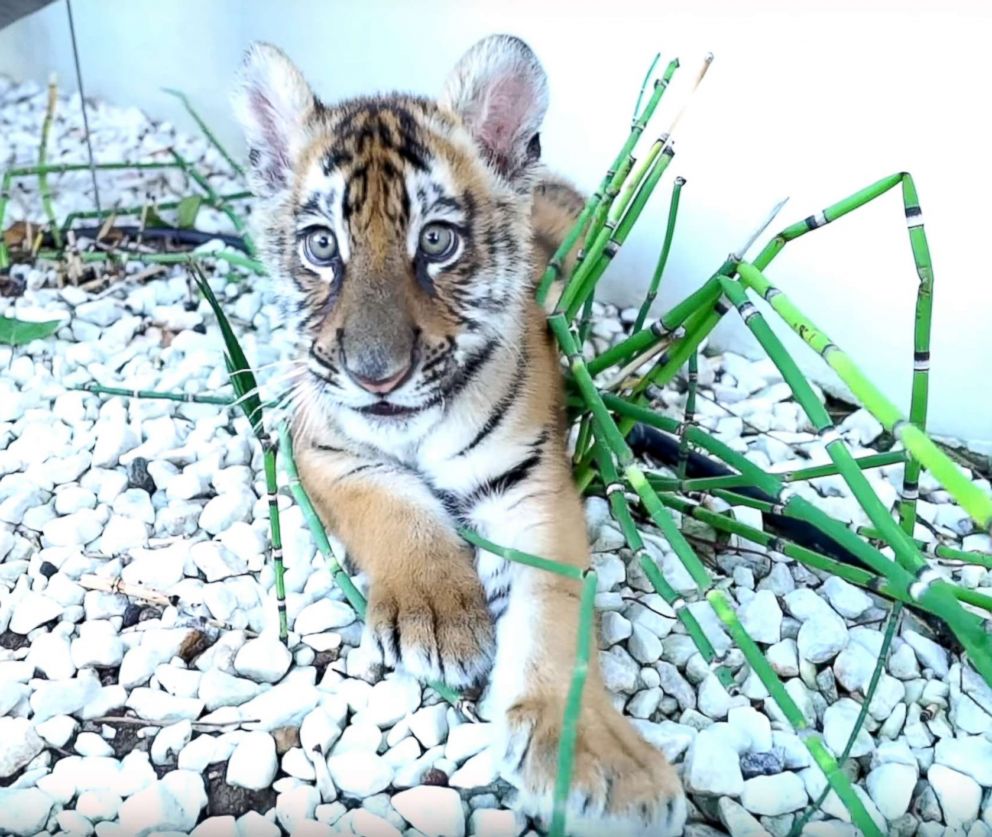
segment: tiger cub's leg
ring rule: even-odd
[[[580,583],[534,569],[517,566],[507,609],[497,624],[497,653],[490,687],[492,706],[505,725],[504,771],[521,787],[521,804],[529,814],[550,819],[563,713],[574,666],[578,627]],[[604,824],[609,824],[610,834],[681,835],[686,817],[686,803],[677,773],[658,750],[644,740],[613,706],[600,674],[594,637],[576,743],[572,789],[568,809],[568,829],[571,834],[603,834]],[[545,555],[559,561],[585,567],[588,554],[581,504],[571,502],[556,504],[546,531],[539,535]]]
[[[472,553],[458,537],[442,506],[415,475],[384,462],[363,460],[348,453],[300,445],[295,452],[301,479],[324,522],[347,547],[349,559],[370,581],[366,629],[388,666],[401,666],[421,680],[440,680],[458,688],[477,683],[490,669],[493,650],[493,629],[481,584],[472,564]]]

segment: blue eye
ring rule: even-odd
[[[335,235],[329,228],[317,227],[308,231],[303,241],[303,255],[305,260],[318,267],[326,267],[332,265],[338,256],[338,249]]]

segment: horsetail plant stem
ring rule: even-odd
[[[669,81],[679,66],[678,59],[673,59],[662,78],[655,82],[654,89],[644,108],[633,121],[627,138],[594,194],[590,196],[579,218],[552,258],[539,283],[536,295],[538,302],[543,304],[555,279],[560,278],[565,258],[572,250],[587,227],[594,212],[613,181],[625,168],[628,173],[633,164],[632,152],[659,103],[667,88]]]
[[[660,255],[645,298],[639,309],[633,329],[636,332],[641,330],[651,307],[657,295],[660,284],[667,262],[673,239],[678,210],[681,191],[686,181],[684,177],[675,177],[669,208],[665,235]]]

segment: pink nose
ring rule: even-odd
[[[374,380],[352,373],[353,380],[363,389],[371,393],[382,395],[387,394],[395,390],[404,382],[410,371],[413,363],[408,363],[404,368],[386,378]]]

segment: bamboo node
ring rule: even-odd
[[[607,497],[611,496],[614,492],[624,492],[624,485],[619,482],[614,482],[607,485],[605,491]]]

